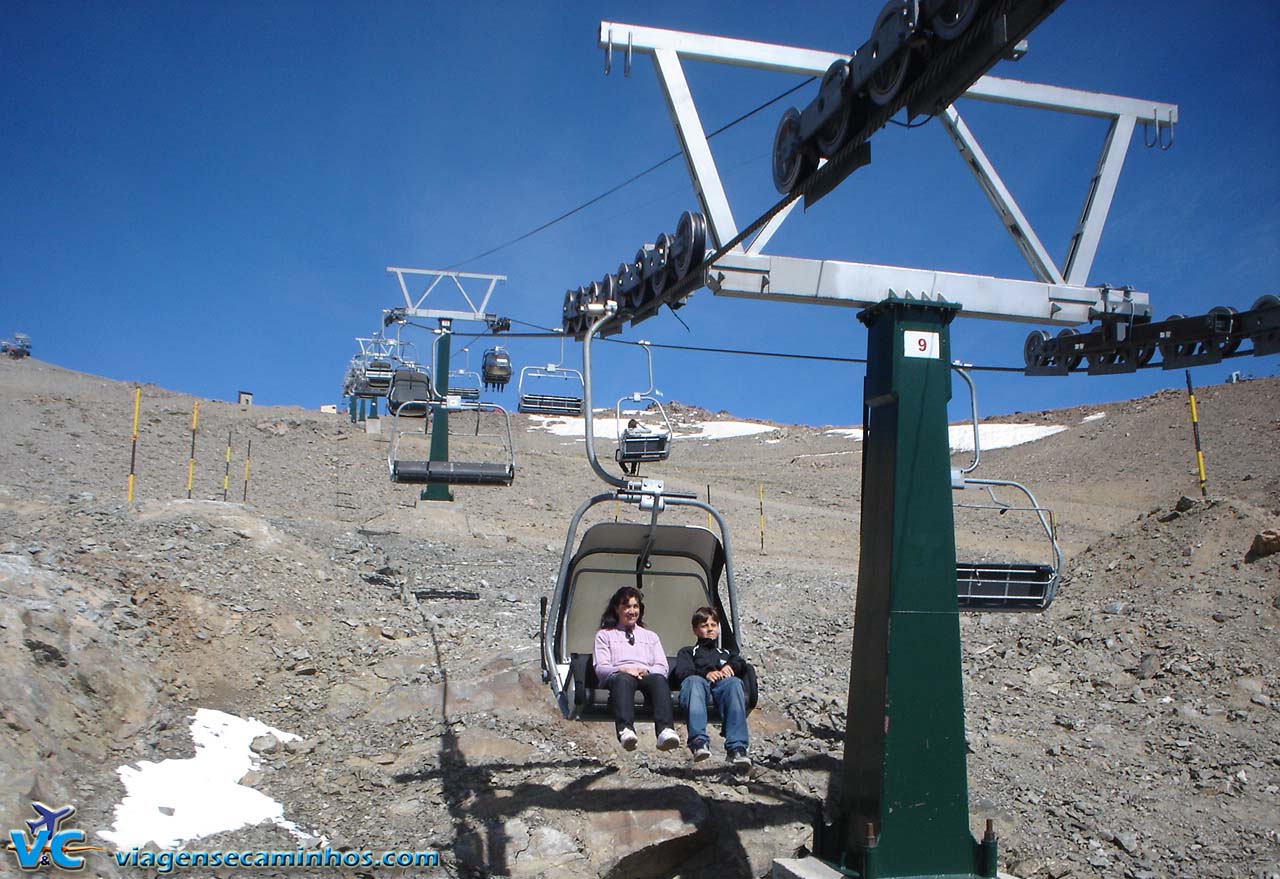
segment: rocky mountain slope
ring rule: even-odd
[[[633,755],[618,750],[610,725],[563,722],[538,674],[539,601],[552,588],[570,515],[600,488],[577,442],[515,417],[519,473],[511,489],[457,488],[455,504],[427,504],[386,480],[386,441],[333,415],[202,401],[192,500],[186,497],[192,398],[143,387],[135,503],[125,504],[134,389],[36,361],[0,362],[0,670],[8,684],[0,697],[0,814],[5,829],[23,827],[33,800],[77,805],[76,823],[100,846],[124,793],[117,767],[194,755],[188,720],[199,708],[259,719],[300,739],[257,742],[258,765],[239,781],[280,802],[289,825],[263,823],[186,843],[187,849],[291,849],[327,841],[333,848],[439,850],[443,875],[756,877],[803,845],[841,759],[856,569],[861,455],[858,443],[816,428],[787,427],[747,438],[681,441],[664,473],[670,486],[710,495],[731,524],[747,648],[762,672],[762,707],[751,716],[754,767],[748,776],[653,750],[650,729]],[[1276,674],[1280,555],[1249,554],[1255,536],[1280,522],[1280,379],[1204,388],[1199,397],[1210,497],[1198,495],[1184,397],[1175,390],[1124,403],[1019,416],[1069,429],[1033,444],[983,452],[982,474],[1024,482],[1056,513],[1067,563],[1059,597],[1047,614],[962,616],[971,798],[975,829],[991,816],[1001,836],[1001,867],[1023,877],[1269,877],[1280,873],[1280,680]],[[1047,555],[1031,521],[961,510],[956,525],[962,555]],[[454,456],[493,454],[481,441],[458,438]],[[103,877],[131,873],[97,854],[90,868]],[[342,875],[404,875],[400,872],[343,868]],[[243,462],[253,442],[247,504]],[[6,854],[0,874],[18,873]]]

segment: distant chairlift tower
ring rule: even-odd
[[[823,90],[852,56],[602,21],[598,32],[607,74],[615,52],[624,53],[627,73],[636,52],[651,55],[716,252],[742,238],[705,269],[701,282],[720,295],[864,308],[858,317],[868,327],[868,363],[864,389],[863,507],[877,512],[863,517],[841,793],[828,823],[816,827],[814,850],[845,877],[991,877],[997,872],[995,836],[974,841],[969,826],[954,528],[946,411],[951,394],[949,326],[955,315],[1066,326],[1086,323],[1100,314],[1151,314],[1147,293],[1088,284],[1088,277],[1132,133],[1139,121],[1156,130],[1148,145],[1170,145],[1178,108],[1172,105],[977,75],[990,58],[954,75],[955,94],[980,100],[1103,118],[1111,123],[1063,264],[1055,263],[950,100],[919,112],[936,113],[1031,268],[1032,280],[990,277],[931,270],[770,255],[763,250],[799,199],[761,217],[740,233],[681,64],[693,60],[823,77]],[[968,35],[954,40],[953,58],[1007,36],[1006,52],[1019,53],[1017,21],[1028,30],[1062,0],[1006,0],[1000,3],[933,3],[935,34],[979,8]],[[840,136],[832,174],[819,165],[788,190],[811,204],[870,159],[870,151]],[[898,18],[885,14],[924,5],[885,6],[874,37],[898,27]],[[697,282],[678,284],[658,298],[676,308]],[[650,307],[627,313],[603,334],[657,313]],[[566,329],[576,330],[582,319],[571,301],[566,307]],[[887,74],[873,82],[874,89],[886,88]],[[881,110],[897,112],[887,97]]]
[[[447,399],[450,365],[450,346],[454,321],[482,322],[493,328],[499,319],[497,315],[485,312],[498,281],[505,282],[507,276],[387,266],[387,272],[395,274],[404,298],[404,307],[389,310],[383,319],[387,325],[413,318],[437,319],[438,323],[435,342],[435,371],[433,377],[437,397]],[[447,406],[435,406],[432,415],[430,462],[449,462],[448,414]],[[454,289],[465,304],[466,308],[423,308],[424,301],[447,279],[444,290]],[[427,485],[420,493],[421,500],[453,501],[453,496],[448,484],[433,483]],[[421,294],[411,294],[409,287],[424,278],[429,280]],[[464,283],[484,289],[482,294],[469,293]]]

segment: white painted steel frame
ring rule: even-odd
[[[1069,325],[1088,322],[1090,308],[1103,306],[1099,290],[1086,286],[1131,137],[1138,122],[1170,130],[1179,121],[1177,105],[984,76],[965,93],[966,98],[1109,119],[1111,124],[1063,265],[1057,266],[958,112],[950,106],[940,118],[1037,280],[1032,281],[856,263],[765,255],[762,251],[798,201],[774,217],[749,244],[725,255],[712,269],[709,286],[718,294],[754,298],[789,298],[833,305],[864,306],[894,295],[927,295],[962,304],[965,316]],[[738,228],[682,68],[682,60],[713,62],[793,74],[822,76],[832,62],[849,56],[835,53],[604,21],[600,22],[599,45],[609,54],[614,46],[651,54],[694,188],[707,220],[711,240],[716,246],[737,236]],[[1131,293],[1135,306],[1150,306],[1147,293]]]

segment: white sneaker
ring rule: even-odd
[[[711,754],[709,746],[705,744],[702,744],[695,748],[692,753],[693,762],[698,763],[702,762],[710,758]]]
[[[668,751],[677,748],[680,743],[679,735],[672,729],[668,728],[659,733],[657,740],[657,749],[660,751]]]
[[[629,751],[634,751],[638,743],[638,737],[632,728],[625,728],[619,734],[619,740],[624,750]]]

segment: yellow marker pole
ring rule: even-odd
[[[199,406],[199,401],[196,401],[193,405],[191,432],[192,435],[189,461],[187,485],[187,495],[188,499],[192,499],[192,494],[195,460],[194,460],[198,422]]]
[[[251,451],[252,442],[251,438],[248,442],[245,463],[243,501],[247,503],[247,497],[249,485],[250,473]]]
[[[135,401],[133,418],[131,459],[127,485],[127,503],[132,503],[134,495],[135,473],[140,409],[141,387],[136,387],[135,392]]]
[[[1188,394],[1199,481],[1202,497],[1207,495],[1206,485],[1207,480],[1199,430],[1197,406],[1189,370],[1184,370]]]
[[[708,530],[714,530],[712,517],[710,511],[707,514],[707,526]],[[706,499],[709,506],[711,503],[711,498],[710,485],[706,484]]]
[[[223,500],[226,501],[228,496],[229,482],[229,471],[231,459],[231,448],[232,432],[229,428],[226,448],[224,478],[224,493]]]
[[[759,481],[759,508],[760,522],[761,554],[767,554],[765,548],[765,521],[763,503],[763,483]]]

